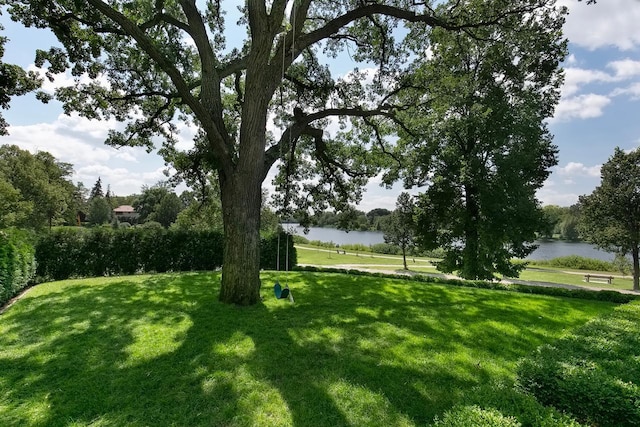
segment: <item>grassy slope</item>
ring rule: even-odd
[[[403,268],[403,262],[401,256],[366,253],[362,252],[357,254],[347,251],[346,255],[335,253],[337,252],[306,245],[296,245],[297,251],[298,263],[322,266],[357,265],[367,268],[378,268],[390,270],[399,270]],[[520,276],[520,280],[546,282],[615,290],[620,289],[629,290],[633,288],[633,282],[631,277],[620,278],[616,277],[611,285],[600,283],[587,283],[583,281],[586,271],[571,271],[567,269],[554,268],[546,266],[540,267],[532,263],[530,267],[523,271]],[[408,270],[425,273],[438,273],[430,259],[417,257],[407,257]],[[610,272],[602,272],[590,271],[594,274],[610,275],[614,274]]]
[[[517,360],[593,317],[612,310],[613,304],[423,284],[387,279],[330,274],[280,273],[292,288],[296,304],[273,299],[270,288],[276,273],[263,274],[265,304],[244,309],[217,303],[219,277],[216,273],[87,279],[43,284],[34,288],[0,317],[0,417],[3,426],[61,425],[302,426],[425,425],[444,410],[458,403],[487,403],[492,400],[516,401],[509,388],[496,393],[494,385],[512,383]]]

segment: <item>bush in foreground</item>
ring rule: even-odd
[[[618,307],[612,314],[594,319],[568,336],[551,345],[543,345],[532,356],[520,361],[517,372],[519,384],[526,391],[533,394],[540,402],[571,414],[579,420],[595,426],[640,426],[640,339],[636,326],[640,323],[640,303],[636,302]]]
[[[446,412],[441,419],[436,418],[434,427],[519,427],[522,425],[514,418],[505,416],[495,409],[483,409],[475,405],[469,406],[457,406]]]

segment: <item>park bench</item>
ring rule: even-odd
[[[589,274],[585,274],[584,277],[584,281],[586,282],[603,283],[611,284],[613,279],[613,276],[598,275]]]

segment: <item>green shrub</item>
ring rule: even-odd
[[[640,321],[640,303],[636,302],[620,306],[610,315],[595,319],[552,345],[543,345],[531,356],[520,361],[517,372],[520,387],[535,396],[540,402],[571,414],[577,419],[591,425],[600,426],[640,426],[640,336],[637,331],[637,326]]]
[[[281,233],[279,240],[277,233],[267,238],[262,239],[261,244],[261,268],[271,270],[291,270],[297,263],[297,253],[294,247],[294,239],[290,238],[286,233]],[[280,248],[278,254],[278,243],[280,243]],[[287,257],[289,262],[288,267],[286,263]],[[287,250],[287,244],[288,246],[288,253]]]
[[[401,253],[401,250],[399,246],[387,243],[379,243],[370,245],[370,250],[375,253],[386,254],[396,255]]]
[[[547,265],[553,267],[582,270],[617,272],[618,270],[614,263],[601,260],[583,257],[575,255],[571,255],[569,256],[559,257],[547,260],[531,262],[537,265]]]
[[[34,281],[36,271],[35,254],[35,250],[33,244],[33,236],[27,231],[11,229],[9,230],[0,231],[0,305],[2,305]]]
[[[369,247],[365,245],[356,243],[357,244],[345,244],[341,246],[342,249],[357,252],[366,252],[370,251],[370,247]]]
[[[327,248],[335,248],[340,246],[332,242],[325,242],[317,240],[312,240],[308,242],[310,245],[315,246]]]
[[[464,406],[459,405],[444,413],[442,419],[436,418],[433,426],[442,427],[518,427],[522,425],[514,418],[505,416],[495,409],[483,409],[475,405]]]
[[[309,239],[299,235],[292,235],[293,241],[296,244],[309,244]]]

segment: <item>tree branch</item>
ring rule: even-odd
[[[232,156],[221,131],[211,119],[210,114],[192,94],[189,86],[173,62],[163,55],[154,42],[142,29],[120,12],[114,9],[101,0],[88,0],[86,1],[108,18],[120,26],[125,33],[130,35],[138,44],[141,50],[151,57],[168,76],[185,102],[192,110],[208,134],[212,136],[211,141],[212,147],[217,154],[221,165],[225,172],[231,174],[233,166]]]

